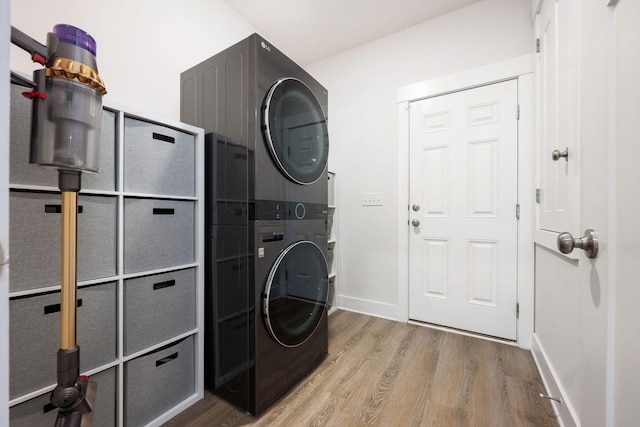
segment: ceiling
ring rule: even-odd
[[[257,32],[284,52],[296,62],[303,66],[409,27],[465,7],[482,0],[223,0],[256,28]]]

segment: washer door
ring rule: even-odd
[[[273,338],[282,345],[288,347],[295,347],[305,342],[315,331],[325,310],[328,292],[328,271],[326,259],[321,250],[317,245],[309,241],[299,241],[287,247],[277,258],[268,275],[263,298],[263,306],[266,325]]]
[[[300,80],[293,78],[284,78],[277,81],[270,89],[264,100],[262,108],[262,128],[263,136],[274,160],[283,174],[293,181],[299,184],[312,184],[321,177],[327,162],[329,145],[326,118],[317,99],[311,90]]]

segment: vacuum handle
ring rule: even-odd
[[[31,59],[35,62],[45,65],[48,55],[47,46],[43,45],[15,27],[11,26],[11,42],[20,48],[31,54]]]

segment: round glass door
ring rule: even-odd
[[[311,90],[300,80],[293,78],[284,78],[277,81],[271,88],[265,98],[262,110],[262,127],[263,135],[274,160],[282,172],[291,180],[299,184],[312,184],[321,177],[327,162],[329,145],[326,118],[317,99]]]
[[[263,300],[263,305],[267,328],[274,339],[284,346],[289,347],[295,347],[305,342],[315,331],[325,310],[328,292],[328,270],[326,260],[320,248],[312,242],[306,241],[301,241],[288,246],[279,256],[274,263],[267,278]]]

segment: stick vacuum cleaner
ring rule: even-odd
[[[97,70],[95,40],[87,33],[73,26],[61,24],[55,26],[52,33],[48,33],[46,47],[12,26],[11,37],[12,43],[32,54],[32,60],[46,67],[33,72],[34,82],[26,81],[34,90],[22,94],[33,100],[30,157],[29,162],[58,170],[58,184],[62,198],[61,249],[61,314],[60,347],[57,354],[57,385],[51,395],[51,403],[59,409],[55,427],[91,426],[92,407],[95,400],[96,384],[80,374],[80,349],[76,342],[77,256],[77,199],[81,186],[81,172],[97,173],[99,165],[99,143],[102,108],[102,96],[107,92]]]

